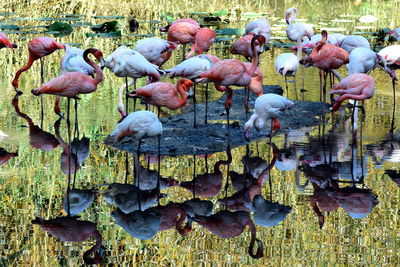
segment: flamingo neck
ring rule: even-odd
[[[25,66],[19,69],[16,73],[14,78],[12,82],[13,87],[18,88],[19,86],[19,85],[18,81],[21,74],[26,71],[30,69],[34,61],[38,59],[37,57],[30,53],[29,55],[28,62]]]
[[[256,38],[257,37],[253,37],[253,39],[251,43],[253,56],[252,59],[252,63],[251,67],[248,71],[248,73],[251,77],[255,75],[256,70],[258,66],[259,61],[258,54],[258,50],[257,50],[254,38]],[[260,45],[262,45],[261,43]]]
[[[248,220],[247,225],[249,226],[251,233],[251,239],[248,251],[249,255],[253,258],[259,258],[263,257],[263,246],[262,241],[258,240],[256,237],[256,228],[253,222],[249,217]],[[258,246],[256,254],[253,254],[254,243],[257,241]]]
[[[90,254],[94,252],[99,250],[102,245],[102,237],[100,233],[97,230],[91,235],[96,238],[96,243],[93,247],[88,250],[83,254],[83,258],[86,264],[87,263],[91,264],[94,263],[99,263],[101,262],[97,262],[99,259],[97,257],[90,258]],[[100,260],[101,260],[102,260],[101,258],[100,256]]]
[[[184,84],[182,81],[178,81],[178,83],[176,87],[181,97],[179,100],[180,104],[180,106],[184,106],[186,104],[187,100],[187,93],[185,89],[189,89]]]
[[[127,116],[123,102],[123,93],[126,87],[125,83],[124,85],[121,86],[118,91],[118,110],[123,118]]]
[[[97,87],[97,84],[101,82],[103,78],[103,73],[100,67],[95,63],[91,60],[89,59],[88,54],[90,53],[94,55],[94,51],[95,53],[96,49],[91,48],[84,51],[83,57],[85,61],[86,62],[92,67],[95,69],[96,75],[94,79],[93,78],[93,82]]]
[[[221,160],[215,163],[214,168],[214,173],[221,173],[220,168],[221,165],[229,165],[232,161],[232,156],[230,150],[227,151],[228,159],[229,160]]]
[[[298,12],[297,8],[294,8],[294,10],[291,14],[289,21],[289,25],[293,24],[293,23],[295,20],[298,14]]]
[[[312,52],[312,57],[318,56],[317,55],[322,48],[325,44],[327,40],[327,35],[323,35],[322,39],[315,47]]]

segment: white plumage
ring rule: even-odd
[[[270,38],[270,30],[271,32],[269,21],[263,18],[259,18],[261,19],[256,19],[248,23],[245,28],[245,33],[246,35],[250,33],[251,32],[255,33],[257,35],[262,35],[266,38],[266,42],[268,42]]]
[[[387,47],[386,47],[379,51],[378,54],[379,55],[386,59],[388,64],[392,64],[397,61],[400,57],[400,45],[392,45]],[[399,64],[398,62],[397,64]]]
[[[253,200],[254,214],[254,219],[255,223],[262,226],[266,226],[271,227],[276,225],[280,222],[286,219],[287,215],[291,212],[292,208],[289,206],[283,205],[278,203],[274,203],[264,199],[261,195],[256,195]]]
[[[181,77],[189,79],[194,79],[199,77],[202,73],[210,68],[213,64],[211,60],[204,54],[194,57],[192,57],[183,61],[179,64],[173,68],[165,70],[166,74],[167,72],[171,78],[176,77]]]
[[[284,53],[279,55],[275,61],[275,68],[277,72],[284,76],[295,76],[297,71],[299,67],[299,61],[297,57],[297,56],[292,53]]]
[[[282,113],[284,111],[290,108],[294,105],[294,102],[280,95],[274,94],[265,94],[256,98],[255,104],[255,108],[254,112],[250,118],[246,123],[244,127],[246,132],[246,136],[247,138],[252,127],[254,127],[258,130],[264,127],[266,120],[274,118],[278,118]]]
[[[395,38],[396,38],[397,41],[400,41],[400,27],[396,28],[390,31],[389,34],[391,36]]]
[[[70,216],[75,216],[80,213],[87,209],[89,205],[93,202],[95,194],[96,193],[92,190],[71,189],[69,192],[69,196]],[[64,198],[63,203],[63,208],[67,213],[68,211],[68,195]]]
[[[299,22],[297,23],[293,23],[297,16],[298,12],[297,8],[292,7],[285,11],[286,20],[288,24],[286,28],[287,37],[292,41],[296,41],[300,40],[305,36],[311,38],[314,34],[313,30],[311,25]],[[291,14],[294,13],[293,15]]]
[[[136,45],[135,49],[142,55],[151,63],[155,64],[159,66],[163,61],[162,54],[171,50],[171,51],[176,48],[176,45],[173,43],[163,39],[156,37],[152,37],[154,38],[147,38],[139,40]]]
[[[363,47],[359,47],[352,50],[349,56],[348,73],[350,75],[356,73],[367,73],[371,71],[377,66],[378,62],[377,54],[373,51],[367,48]]]
[[[66,53],[62,59],[61,64],[60,72],[63,74],[69,72],[80,72],[84,74],[94,76],[95,72],[94,68],[89,65],[83,58],[83,54],[84,50],[64,44],[65,51]]]
[[[140,139],[146,136],[151,137],[157,136],[162,134],[162,125],[157,116],[157,115],[152,112],[148,111],[137,111],[129,114],[122,122],[118,123],[116,129],[112,132],[111,136],[113,136],[115,141],[119,141],[122,137],[129,136],[135,139]]]
[[[322,40],[322,35],[320,34],[315,34],[317,35],[313,35],[310,40],[306,40],[302,42],[302,49],[304,53],[309,54],[311,53],[316,44]],[[332,44],[337,46],[343,38],[347,37],[346,36],[342,34],[338,33],[330,33],[328,36],[328,38],[327,43]]]
[[[338,46],[342,48],[348,52],[350,54],[354,48],[363,47],[369,49],[370,49],[370,45],[367,39],[364,37],[363,36],[349,35],[339,41]]]
[[[124,53],[133,51],[135,51],[125,46],[120,46],[109,55],[105,60],[105,67],[107,67],[110,71],[114,72],[114,67],[115,69],[117,59]]]

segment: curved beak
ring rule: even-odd
[[[100,68],[103,70],[105,66],[105,61],[103,57],[101,57],[100,60]]]

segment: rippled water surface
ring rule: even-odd
[[[155,192],[142,192],[129,188],[129,194],[117,196],[107,188],[112,183],[133,184],[133,156],[104,144],[104,140],[114,128],[120,116],[117,110],[117,89],[125,81],[106,70],[104,79],[95,93],[82,96],[79,102],[79,132],[71,125],[72,150],[79,148],[79,168],[70,178],[70,187],[89,191],[72,191],[90,205],[76,218],[66,217],[68,204],[65,198],[68,185],[68,129],[65,120],[59,120],[53,111],[54,97],[46,95],[44,99],[45,119],[40,119],[40,99],[28,92],[41,84],[39,61],[20,77],[20,89],[25,93],[17,98],[11,84],[14,73],[27,62],[27,41],[35,37],[46,35],[44,26],[56,20],[66,21],[74,25],[72,35],[53,37],[61,43],[69,43],[83,48],[96,47],[106,56],[121,44],[134,45],[141,37],[162,36],[158,29],[167,24],[167,20],[190,16],[203,22],[201,12],[218,12],[223,22],[210,25],[212,29],[243,28],[248,21],[264,13],[272,25],[270,48],[259,57],[265,84],[286,85],[282,77],[276,73],[273,64],[275,58],[281,53],[290,51],[285,34],[284,10],[296,4],[300,11],[298,18],[313,25],[317,34],[322,28],[332,32],[361,34],[374,42],[372,33],[382,28],[398,26],[399,1],[302,1],[300,5],[292,1],[255,1],[250,5],[243,1],[229,3],[202,1],[172,1],[127,3],[123,2],[108,2],[28,3],[21,1],[20,5],[9,3],[0,4],[0,27],[19,48],[0,50],[0,84],[3,93],[0,99],[0,129],[11,137],[0,139],[0,220],[0,265],[47,266],[84,264],[83,253],[96,244],[103,246],[95,256],[110,264],[167,265],[196,265],[203,262],[209,265],[294,265],[355,264],[364,266],[381,265],[395,266],[400,264],[399,162],[400,158],[399,106],[393,106],[392,84],[387,75],[378,69],[373,72],[376,92],[373,98],[365,102],[365,115],[359,110],[354,121],[350,110],[318,117],[322,123],[313,127],[286,130],[272,138],[273,146],[268,137],[234,149],[209,155],[161,156],[160,176],[170,178],[170,187],[163,189],[159,207]],[[305,93],[298,95],[299,100],[319,101],[319,78],[317,69],[307,68],[305,72]],[[87,37],[92,32],[89,26],[116,19],[123,33],[120,38]],[[65,51],[57,51],[44,59],[44,82],[59,74],[59,62]],[[236,58],[228,53],[234,36],[219,36],[221,41],[214,44],[210,52],[222,58]],[[142,200],[140,209],[127,215],[110,203],[127,203],[126,198],[138,195]],[[175,185],[205,173],[213,173],[209,180],[197,181],[194,186],[210,186],[193,197],[190,184],[184,188]],[[247,253],[252,237],[251,230],[263,244],[264,257],[253,260]],[[139,169],[145,178],[147,169],[157,170],[157,156],[141,155]],[[241,219],[240,225],[248,225],[241,235],[231,238],[234,229],[232,217]],[[171,67],[180,62],[182,56],[180,46],[163,68]],[[189,200],[206,215],[219,214],[213,217],[194,216]],[[379,20],[369,23],[359,23],[359,17],[374,14]],[[136,33],[129,30],[128,20],[134,17],[140,24]],[[212,222],[219,229],[213,233],[203,227],[210,218],[216,219]],[[209,92],[212,101],[222,97],[220,93],[213,89]],[[180,235],[174,226],[181,219],[180,232],[193,228],[185,235]],[[289,98],[296,99],[293,83],[289,83]],[[224,203],[232,210],[241,209],[242,213],[229,214]],[[199,102],[204,101],[204,88],[200,86]],[[251,178],[261,173],[262,185]],[[301,89],[301,71],[297,79],[297,90]],[[165,110],[166,116],[180,113]],[[261,193],[252,204],[249,198]],[[68,104],[63,100],[61,108],[65,111]],[[55,218],[45,226],[36,225]],[[210,110],[219,114],[224,111],[222,105],[220,110]],[[345,76],[347,71],[344,67],[339,71]],[[234,195],[228,201],[218,200]],[[138,186],[146,186],[145,179]],[[70,204],[75,201],[71,193]]]

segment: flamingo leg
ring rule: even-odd
[[[77,136],[78,138],[79,136],[79,128],[78,113],[78,98],[73,99],[75,100],[74,106],[75,108],[75,119],[74,132]]]
[[[157,187],[158,205],[160,205],[160,182],[161,174],[160,176],[161,165],[160,160],[161,162],[161,135],[158,135],[158,153],[157,155],[158,159],[157,166],[158,170]]]
[[[43,128],[44,114],[44,101],[43,97],[40,97],[41,110],[40,115],[41,124],[41,128]],[[40,65],[41,67],[40,72],[41,80],[41,84],[44,84],[44,65],[43,58],[40,58]]]
[[[129,169],[129,165],[128,152],[126,152],[125,155],[125,184],[129,183],[128,182]]]
[[[208,172],[208,154],[205,154],[205,168],[207,174]]]
[[[126,94],[125,98],[126,114],[129,114],[129,103],[127,94],[129,93],[128,77],[126,75],[125,80]]]
[[[248,118],[248,108],[249,94],[249,90],[247,86],[244,89],[244,101],[245,115],[245,119],[247,122]]]
[[[208,122],[207,120],[208,110],[208,82],[206,83],[205,96],[205,124],[209,123]]]
[[[193,198],[195,198],[195,189],[196,173],[196,155],[193,155],[193,177],[192,192]]]
[[[194,83],[193,88],[193,97],[194,111],[193,126],[195,129],[196,127],[196,83]]]
[[[294,81],[293,79],[294,83],[294,87],[296,100],[298,100],[298,96],[296,82],[296,78],[294,75]]]
[[[182,47],[182,61],[184,61],[185,60],[186,44],[183,44]]]
[[[305,70],[304,66],[301,66],[302,78],[302,84],[301,93],[302,91],[304,94],[305,89],[304,91],[304,82],[305,72],[304,68]]]
[[[138,97],[134,97],[133,99],[134,103],[134,113],[136,110],[136,104],[137,100],[136,102],[137,98]],[[134,90],[136,90],[137,89],[136,84],[136,78],[134,78]]]
[[[392,79],[393,96],[393,105],[395,108],[396,104],[396,97],[395,88],[396,80],[394,79]]]
[[[319,71],[320,83],[320,102],[322,102],[322,78],[323,76],[321,68]]]
[[[286,88],[286,93],[287,97],[289,97],[288,90],[287,76],[286,75],[284,76]]]

